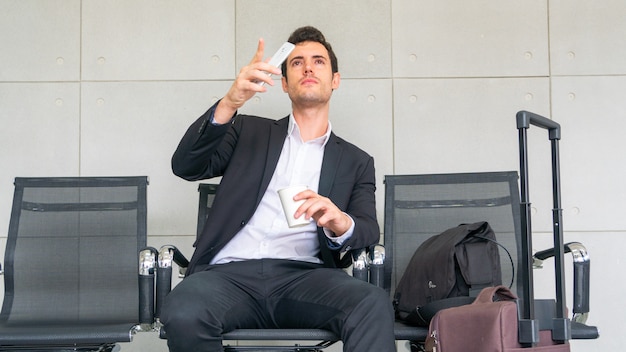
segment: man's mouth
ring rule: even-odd
[[[306,78],[301,81],[301,83],[302,85],[315,84],[317,83],[317,80],[313,78]]]

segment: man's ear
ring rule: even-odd
[[[288,92],[287,87],[287,79],[284,75],[281,79],[282,87],[283,91],[286,93]]]
[[[332,90],[339,88],[340,83],[341,79],[340,74],[339,72],[335,72],[334,74],[333,72],[333,76],[331,84],[332,84]]]

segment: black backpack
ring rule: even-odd
[[[427,326],[436,312],[442,309],[471,303],[483,287],[501,285],[502,279],[498,246],[493,230],[487,222],[483,221],[470,224],[460,224],[424,241],[415,252],[396,288],[394,298],[394,306],[397,318],[411,324],[423,326]]]

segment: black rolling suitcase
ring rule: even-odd
[[[519,327],[519,341],[526,346],[564,345],[559,351],[569,351],[569,340],[573,338],[582,339],[598,338],[598,328],[585,325],[584,321],[589,310],[589,261],[585,250],[580,243],[564,243],[563,235],[560,180],[559,141],[561,137],[560,125],[554,121],[539,115],[525,111],[519,111],[516,116],[519,133],[520,175],[522,248],[524,268],[520,271],[526,277],[522,278],[525,282],[523,295],[527,300],[521,304]],[[548,130],[548,136],[551,143],[552,164],[553,220],[553,248],[532,255],[532,234],[528,179],[527,131],[531,125]],[[555,280],[555,300],[535,300],[533,282],[533,258],[542,260],[554,256]],[[583,260],[574,260],[574,284],[573,321],[566,316],[567,312],[565,294],[564,253],[582,251]]]

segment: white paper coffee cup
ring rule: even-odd
[[[299,185],[297,186],[292,186],[278,190],[279,197],[285,214],[286,219],[290,228],[298,227],[306,225],[311,221],[306,219],[303,213],[299,218],[295,218],[294,215],[299,207],[306,201],[304,200],[294,201],[293,197],[297,194],[308,189],[308,187]]]

